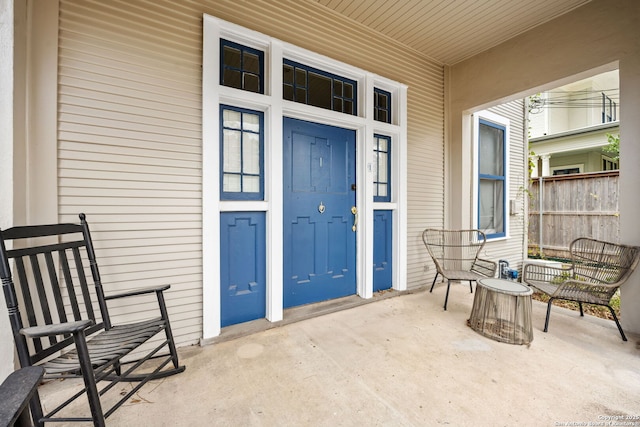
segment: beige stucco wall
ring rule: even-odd
[[[468,113],[480,107],[521,97],[615,68],[617,63],[620,71],[621,112],[620,121],[621,141],[634,141],[640,132],[640,34],[637,24],[640,20],[640,3],[634,0],[595,0],[586,5],[506,42],[488,51],[453,66],[448,70],[447,115],[447,177],[451,190],[446,194],[467,194],[469,184],[465,173],[469,160]],[[640,144],[622,143],[621,156],[624,160],[620,177],[620,197],[621,235],[625,243],[640,245],[640,228],[637,224],[637,213],[640,209],[636,191],[640,186],[640,173],[636,167],[624,170],[624,165],[640,165]],[[622,324],[629,331],[640,332],[640,274],[636,273],[630,279],[631,283],[622,290]],[[447,208],[453,225],[463,225],[469,223],[470,207],[466,198],[448,198]]]

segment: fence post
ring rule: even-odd
[[[539,256],[543,259],[543,208],[544,204],[543,201],[544,197],[543,184],[543,177],[542,174],[539,178],[539,249]]]

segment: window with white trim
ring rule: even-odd
[[[477,220],[478,228],[486,233],[487,238],[506,237],[506,199],[507,189],[506,182],[507,175],[506,156],[507,126],[502,124],[480,118],[478,121],[477,142],[478,173],[477,178]]]
[[[374,137],[374,159],[375,165],[374,188],[374,202],[391,202],[391,184],[390,180],[391,172],[390,168],[391,162],[391,137],[376,134]]]
[[[258,93],[264,93],[264,52],[221,38],[220,43],[221,60],[220,58],[220,83],[221,85]]]
[[[256,111],[223,105],[221,105],[221,154],[220,180],[221,186],[220,192],[222,200],[262,200],[264,195],[263,162],[263,113]]]
[[[357,82],[347,78],[286,59],[283,62],[283,95],[284,99],[357,116]]]
[[[378,88],[374,88],[374,120],[387,123],[391,123],[391,93],[387,91]]]

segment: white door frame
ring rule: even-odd
[[[393,210],[393,289],[406,290],[406,86],[359,69],[208,15],[204,15],[203,42],[203,164],[202,168],[203,196],[202,246],[203,250],[203,327],[202,344],[220,334],[220,212],[233,211],[251,211],[266,212],[267,276],[267,297],[266,318],[273,322],[283,320],[283,162],[282,155],[283,133],[283,116],[356,130],[356,201],[359,212],[356,261],[357,293],[363,298],[372,298],[373,292],[373,209]],[[264,112],[265,201],[220,201],[219,180],[219,107],[221,103]],[[354,116],[284,100],[282,94],[282,65],[284,57],[320,69],[327,69],[358,82],[358,96],[359,116]],[[265,51],[265,94],[257,94],[219,85],[220,37]],[[373,203],[373,136],[376,132],[392,137],[392,203]],[[392,93],[393,124],[373,121],[373,98],[374,86]]]

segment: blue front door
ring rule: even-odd
[[[284,308],[356,294],[356,235],[354,223],[355,195],[355,131],[292,119],[284,118],[283,160],[284,178]]]

